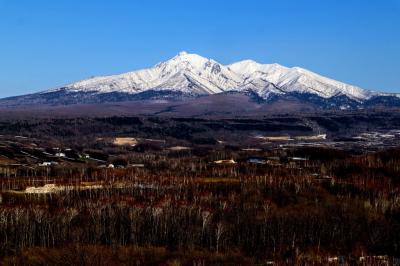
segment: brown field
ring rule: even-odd
[[[114,145],[123,146],[129,146],[136,145],[138,142],[136,138],[128,137],[118,137],[114,139],[113,142]]]

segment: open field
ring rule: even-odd
[[[135,138],[125,137],[118,137],[114,139],[113,144],[123,146],[129,145],[132,146],[137,144],[138,142]]]

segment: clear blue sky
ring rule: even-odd
[[[222,63],[228,63],[247,58],[266,63],[278,63],[288,66],[300,66],[330,77],[365,88],[381,91],[400,92],[400,0],[191,0],[48,0],[0,0],[0,97],[16,95],[43,90],[96,75],[115,74],[151,66],[173,56],[182,50],[213,58]]]

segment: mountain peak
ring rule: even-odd
[[[228,66],[228,68],[235,72],[239,73],[243,75],[247,75],[251,74],[255,72],[260,68],[261,64],[253,60],[243,60],[232,64]]]
[[[166,61],[160,63],[155,66],[158,68],[164,69],[168,69],[171,71],[175,71],[201,68],[208,62],[213,60],[203,57],[197,54],[190,53],[183,51],[179,53],[174,57]]]
[[[206,58],[194,53],[189,53],[185,51],[181,51],[183,52],[180,52],[174,57],[170,60],[167,60],[167,62],[173,60],[180,60],[184,61],[199,60],[199,59],[204,60],[211,60],[207,58]]]
[[[188,54],[188,52],[184,51],[180,51],[182,52],[179,52],[178,56],[184,56]]]

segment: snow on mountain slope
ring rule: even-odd
[[[316,94],[324,98],[328,98],[339,95],[345,95],[352,99],[361,100],[369,98],[372,94],[372,92],[324,77],[312,72],[298,67],[290,68],[285,67],[278,64],[260,64],[251,60],[246,60],[229,65],[228,68],[237,73],[241,73],[245,81],[249,83],[258,82],[261,80],[265,80],[273,84],[280,89],[278,93],[282,93],[295,92]],[[264,96],[262,93],[260,96]]]
[[[130,93],[137,93],[149,90],[161,90],[166,89],[180,91],[187,93],[198,94],[212,94],[219,93],[239,87],[242,81],[241,77],[213,60],[204,58],[198,55],[182,52],[170,60],[158,64],[153,68],[131,72],[125,74],[103,77],[98,77],[82,81],[65,86],[68,90],[75,91],[93,91],[103,93],[116,91]]]
[[[265,99],[274,94],[284,94],[294,92],[315,94],[324,98],[329,98],[335,96],[344,95],[354,100],[362,101],[374,95],[371,91],[366,90],[327,78],[298,67],[289,68],[276,64],[260,64],[251,60],[242,61],[229,65],[223,65],[213,60],[202,57],[198,55],[182,52],[173,58],[167,61],[159,63],[152,68],[112,76],[98,77],[81,81],[64,86],[62,89],[73,92],[88,92],[99,93],[120,92],[134,94],[150,90],[169,90],[182,92],[191,95],[198,95],[215,94],[228,91],[242,91],[251,89]],[[61,89],[50,90],[56,91]]]

